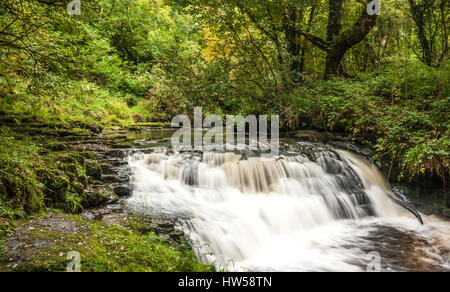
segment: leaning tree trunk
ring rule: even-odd
[[[366,9],[367,5],[364,5],[364,9],[361,15],[354,25],[350,29],[340,32],[341,14],[342,0],[329,0],[329,9],[335,11],[330,11],[327,36],[327,41],[325,41],[320,38],[303,32],[304,37],[317,47],[327,52],[326,65],[324,75],[324,80],[332,76],[338,76],[342,74],[341,65],[342,59],[347,51],[364,39],[375,25],[377,16],[376,14],[372,15],[368,15]]]
[[[324,76],[325,80],[331,76],[337,76],[341,75],[341,71],[340,69],[342,60],[344,56],[347,49],[344,49],[346,50],[342,52],[340,51],[333,51],[327,54],[326,61]]]

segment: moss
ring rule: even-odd
[[[91,152],[80,152],[78,153],[87,159],[91,160],[95,160],[96,158],[96,157],[95,153]]]
[[[86,186],[79,182],[74,182],[71,186],[71,191],[72,191],[78,194],[79,195],[83,195],[85,187]]]
[[[102,169],[99,163],[95,160],[86,160],[86,175],[96,180],[101,180],[102,174]]]
[[[52,151],[63,151],[67,149],[67,146],[65,144],[58,141],[52,141],[48,143],[45,146],[46,148]]]
[[[69,252],[74,251],[79,252],[81,259],[81,272],[88,272],[185,272],[195,272],[214,271],[214,267],[202,264],[198,262],[193,251],[183,247],[175,248],[165,243],[154,234],[137,234],[123,227],[85,220],[78,216],[62,216],[59,222],[75,223],[76,232],[55,232],[56,228],[42,228],[38,231],[21,233],[32,241],[41,243],[40,248],[32,251],[32,255],[30,259],[17,265],[9,263],[3,263],[6,271],[41,271],[58,272],[65,271],[69,262],[66,257]]]
[[[86,172],[86,161],[89,161],[87,169],[97,182],[101,177],[101,167],[96,161],[85,159],[96,155],[92,153],[84,153],[73,147],[56,140],[49,139],[40,135],[30,137],[6,127],[0,127],[0,203],[10,210],[23,210],[27,214],[33,214],[46,208],[57,208],[69,212],[79,212],[82,205],[94,206],[94,202],[105,202],[104,196],[96,196],[92,199],[84,195],[84,189],[88,186],[89,180]],[[1,212],[6,214],[19,212],[9,211]],[[85,204],[81,202],[86,199],[91,201]],[[37,129],[41,132],[48,129]]]
[[[111,191],[107,190],[96,190],[98,191],[87,192],[83,194],[82,201],[81,203],[84,208],[90,208],[104,205],[105,204],[109,201],[113,199],[115,196]]]
[[[136,143],[132,141],[125,141],[127,142],[112,143],[112,147],[117,148],[130,148],[136,145]]]
[[[54,157],[57,159],[62,163],[66,163],[71,164],[75,163],[84,164],[85,162],[85,157],[75,152],[68,152],[70,153],[65,153],[59,156],[60,157]]]

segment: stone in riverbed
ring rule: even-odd
[[[97,207],[108,204],[114,202],[118,200],[118,196],[114,193],[108,188],[100,186],[98,187],[88,188],[85,193],[85,196],[82,202],[83,207],[86,208],[90,208]]]
[[[129,187],[123,186],[116,186],[118,187],[114,187],[114,190],[113,188],[115,194],[120,197],[126,197],[131,196],[132,192],[132,191]]]

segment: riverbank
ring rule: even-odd
[[[130,138],[116,130],[108,131],[96,126],[82,123],[65,126],[26,120],[13,116],[3,116],[0,131],[1,140],[0,155],[1,164],[0,189],[0,270],[5,271],[65,271],[68,263],[67,254],[72,251],[81,253],[82,271],[212,271],[213,267],[199,263],[189,245],[171,223],[161,218],[139,217],[131,213],[103,208],[131,194],[126,158],[126,153],[136,145],[135,137]],[[135,131],[144,128],[162,129],[164,124],[153,123],[132,126]]]
[[[205,272],[215,270],[212,266],[205,265],[198,262],[188,243],[187,243],[180,234],[178,243],[172,245],[165,241],[148,228],[143,220],[136,216],[130,215],[114,222],[107,223],[84,218],[84,216],[53,213],[43,215],[33,216],[25,220],[18,221],[13,233],[3,241],[3,259],[0,264],[0,271],[29,272],[65,272],[71,260],[67,258],[69,252],[77,252],[80,256],[80,271],[85,272],[174,272],[178,271]]]

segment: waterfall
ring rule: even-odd
[[[178,219],[181,227],[189,237],[200,260],[213,264],[222,269],[241,271],[269,271],[274,270],[287,271],[364,271],[364,252],[370,252],[374,243],[369,239],[376,234],[381,220],[390,220],[405,229],[417,230],[420,226],[410,214],[389,199],[389,189],[387,183],[375,167],[363,159],[348,152],[325,149],[297,154],[286,154],[271,158],[263,158],[252,152],[233,153],[195,152],[179,152],[160,148],[149,155],[138,154],[131,157],[129,162],[133,169],[134,192],[128,203],[151,214],[167,216]]]

